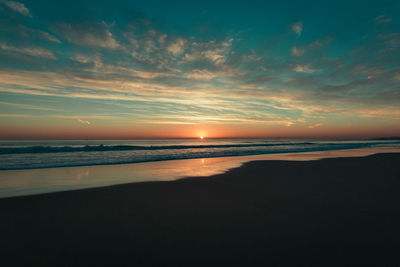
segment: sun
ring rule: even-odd
[[[207,135],[207,132],[204,130],[199,130],[199,132],[198,130],[196,134],[195,132],[195,137],[196,135],[198,139],[202,140],[206,139]]]

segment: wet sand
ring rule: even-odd
[[[219,175],[164,182],[146,182],[14,198],[0,199],[1,258],[2,266],[22,265],[27,266],[127,265],[134,266],[267,266],[400,266],[398,252],[400,245],[400,153],[389,153],[363,157],[323,159],[312,161],[254,161]]]

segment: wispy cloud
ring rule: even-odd
[[[218,42],[213,40],[206,42],[195,42],[192,44],[191,51],[184,55],[184,61],[191,62],[189,61],[194,61],[207,60],[212,62],[216,64],[222,64],[226,62],[228,56],[231,51],[231,46],[234,39],[231,38],[222,42]]]
[[[86,46],[99,47],[114,49],[118,48],[120,45],[113,35],[109,29],[109,27],[106,23],[92,22],[85,22],[87,23],[72,24],[60,23],[54,26],[54,31],[68,41],[74,44]]]
[[[4,117],[17,118],[25,118],[32,117],[32,115],[26,114],[0,114],[0,117]]]
[[[62,42],[53,35],[46,31],[39,29],[32,28],[29,26],[17,23],[15,24],[9,24],[8,23],[6,27],[3,26],[2,31],[4,31],[11,35],[15,35],[25,39],[23,40],[31,40],[31,39],[35,40],[37,39],[44,40],[56,43],[60,43]],[[0,23],[0,28],[1,26],[1,21]]]
[[[303,29],[303,23],[304,22],[300,21],[295,23],[291,26],[291,30],[296,33],[297,36],[301,36]]]
[[[298,64],[294,66],[293,69],[295,72],[306,73],[310,74],[318,71],[318,70],[311,68],[309,64],[303,64],[305,65]]]
[[[78,122],[82,124],[89,125],[92,123],[90,122],[85,120],[77,119]]]
[[[13,53],[23,54],[36,57],[40,57],[50,59],[56,59],[52,51],[42,48],[18,47],[11,46],[4,44],[3,44],[0,46],[3,51],[15,52]]]
[[[210,80],[218,76],[217,75],[217,74],[213,72],[211,72],[207,70],[198,70],[196,69],[191,72],[185,75],[186,77],[190,79],[201,80]]]
[[[377,17],[376,17],[374,21],[376,22],[374,23],[378,25],[381,24],[386,24],[391,22],[392,20],[392,18],[390,18],[385,15],[381,15]]]
[[[400,49],[400,33],[395,32],[395,33],[382,34],[378,35],[379,39],[382,39],[385,43],[388,49],[391,50],[396,50]]]
[[[3,105],[5,105],[19,108],[23,109],[32,110],[38,110],[53,111],[57,111],[57,109],[46,107],[39,106],[26,104],[16,103],[4,102],[0,102],[0,106]]]
[[[220,122],[237,124],[238,123],[253,123],[266,124],[270,126],[285,126],[289,127],[295,124],[296,120],[289,119],[269,118],[253,117],[237,116],[216,114],[210,115],[189,114],[185,115],[181,115],[173,116],[175,115],[165,116],[152,116],[152,120],[143,120],[139,122],[144,123],[178,124],[187,124],[210,123],[220,123]]]
[[[358,64],[354,67],[353,72],[353,74],[356,76],[365,76],[370,79],[380,75],[386,72],[385,68],[381,67],[373,66],[375,67],[369,67],[363,64]]]
[[[308,126],[308,128],[312,129],[317,128],[323,126],[323,123],[319,123],[312,125]]]
[[[91,58],[85,55],[79,54],[76,55],[76,56],[71,59],[73,59],[78,62],[83,63],[89,63],[93,60]]]
[[[399,71],[393,74],[395,75],[391,76],[393,77],[391,78],[397,82],[400,82],[400,71]]]
[[[37,31],[38,34],[44,39],[48,41],[57,43],[61,43],[61,41],[52,35],[47,32],[43,31]]]
[[[83,114],[79,115],[50,115],[50,117],[61,119],[67,119],[78,120],[76,121],[82,120],[83,122],[85,121],[80,118],[90,119],[103,120],[109,120],[114,118],[113,116],[107,115],[94,115]]]
[[[6,5],[8,7],[16,12],[17,12],[23,15],[28,17],[32,17],[32,16],[28,8],[22,3],[16,1],[12,1],[2,0],[0,3],[2,3]]]
[[[166,50],[170,53],[176,56],[181,54],[184,52],[185,46],[187,41],[185,39],[181,38],[178,38],[172,42],[167,46]]]
[[[305,52],[306,51],[302,48],[298,48],[295,46],[294,45],[291,49],[291,55],[294,56],[302,56]]]
[[[291,49],[291,55],[294,56],[301,56],[310,51],[315,50],[324,46],[331,42],[333,39],[333,38],[329,36],[322,39],[318,39],[306,45],[300,46],[292,46]]]

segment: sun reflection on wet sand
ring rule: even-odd
[[[136,182],[153,181],[163,181],[174,180],[185,177],[207,176],[222,173],[232,168],[238,167],[245,162],[255,160],[312,160],[331,157],[342,157],[363,156],[376,153],[381,153],[400,152],[400,149],[376,148],[362,149],[298,153],[274,154],[250,156],[234,157],[208,158],[152,162],[129,164],[73,167],[50,168],[46,169],[16,170],[0,171],[0,197],[6,197],[69,190],[112,185]]]
[[[86,170],[81,171],[83,172],[78,172],[78,174],[76,176],[76,180],[79,181],[83,178],[89,176],[90,171],[88,170],[90,169],[86,169]]]

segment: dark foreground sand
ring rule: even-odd
[[[6,199],[0,200],[1,266],[15,265],[36,266],[72,266],[121,265],[140,266],[144,265],[177,266],[249,266],[253,265],[272,266],[400,266],[400,154],[379,154],[361,158],[342,158],[303,162],[279,161],[258,161],[248,163],[227,173],[211,177],[187,179],[171,182],[140,183],[85,190]]]

